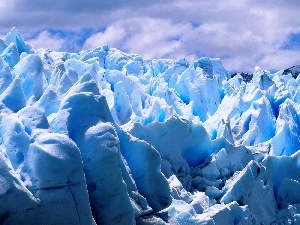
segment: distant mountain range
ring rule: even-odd
[[[295,78],[296,79],[300,73],[300,65],[297,65],[293,66],[284,70],[282,74],[282,75],[286,75],[291,74],[293,78]],[[231,78],[232,78],[237,75],[241,75],[242,76],[244,81],[247,83],[251,81],[253,76],[253,74],[252,73],[242,72],[231,73]]]
[[[242,72],[239,72],[231,74],[231,78],[232,78],[237,75],[241,75],[242,76],[244,81],[247,83],[251,81],[253,76],[253,74],[251,73]]]
[[[300,65],[295,65],[297,66],[293,66],[289,68],[284,70],[283,73],[283,75],[287,75],[290,74],[296,79],[297,77],[300,73]]]

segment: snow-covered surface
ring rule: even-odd
[[[174,60],[162,59],[149,60],[133,54],[127,54],[107,46],[77,53],[55,52],[48,49],[35,49],[23,39],[14,27],[0,43],[0,224],[54,224],[127,224],[300,224],[300,88],[300,78],[293,79],[292,74],[283,75],[283,70],[273,74],[256,67],[251,82],[245,83],[241,75],[232,76],[223,68],[219,59],[202,58],[190,61],[183,59]]]

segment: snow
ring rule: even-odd
[[[118,166],[119,141],[113,126],[109,123],[100,123],[89,128],[84,135],[83,139],[77,142],[81,152],[84,169],[91,206],[95,220],[99,224],[115,224],[117,223],[130,224],[134,223],[135,218],[134,213],[127,190],[126,184],[122,178],[122,174],[119,164]],[[110,212],[116,212],[113,214]]]
[[[1,55],[2,57],[7,63],[10,67],[11,68],[12,68],[17,64],[20,59],[19,53],[15,43],[10,43],[4,50]]]
[[[271,73],[256,66],[252,79],[245,83],[242,76],[238,74],[232,78],[219,59],[203,57],[189,61],[185,59],[144,59],[138,55],[125,53],[106,45],[77,53],[57,52],[47,49],[36,49],[24,40],[14,27],[0,43],[0,224],[80,224],[84,225],[109,224],[289,224],[300,224],[300,128],[300,78],[287,70]]]

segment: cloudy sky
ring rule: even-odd
[[[300,0],[274,0],[270,1],[252,0],[179,0],[173,1],[167,0],[48,0],[0,0],[0,37],[6,34],[12,27],[16,27],[26,40],[36,47],[41,47],[64,51],[79,51],[83,49],[90,49],[105,44],[118,48],[128,53],[137,53],[146,58],[180,58],[184,57],[188,59],[197,58],[204,56],[221,58],[223,65],[230,71],[245,71],[252,72],[256,66],[273,71],[287,68],[300,63]]]

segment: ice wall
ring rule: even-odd
[[[298,195],[300,184],[299,131],[300,111],[299,76],[295,78],[281,71],[273,74],[256,67],[251,82],[245,83],[240,75],[231,77],[219,60],[205,57],[189,61],[185,59],[144,59],[137,55],[124,53],[116,49],[105,46],[77,53],[57,52],[46,49],[36,49],[24,40],[14,27],[0,43],[0,138],[0,224],[204,224],[300,224],[300,199]]]

